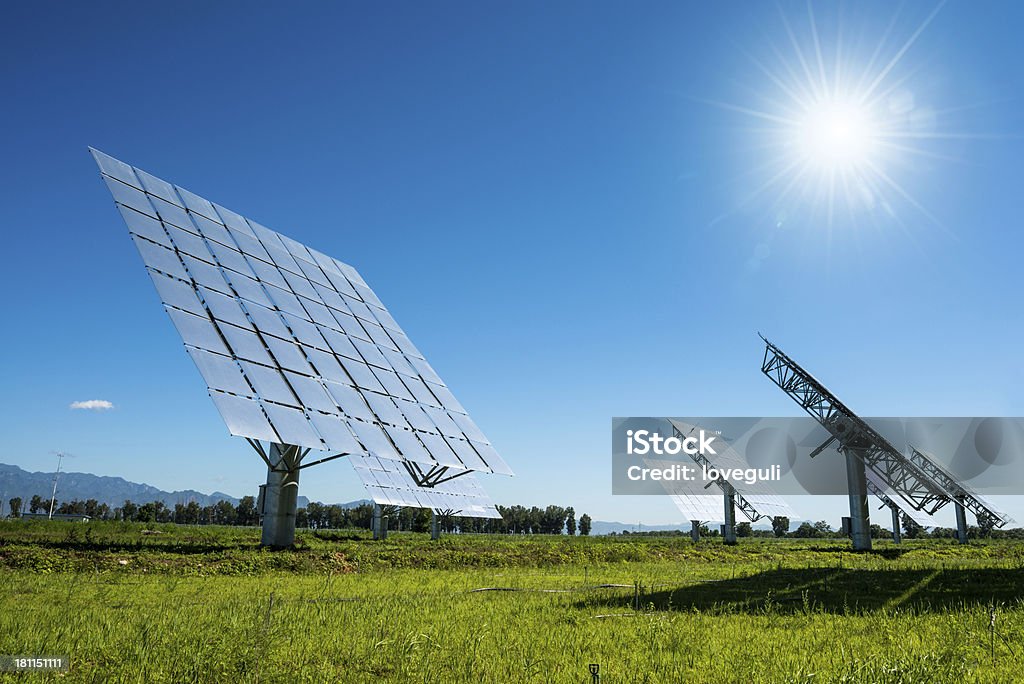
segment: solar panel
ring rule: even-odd
[[[355,269],[197,195],[92,149],[93,154],[166,309],[208,387],[209,393],[232,435],[352,455],[353,459],[393,460],[512,475],[511,470]],[[397,462],[387,473],[393,485],[373,484],[390,496],[432,502],[431,508],[458,508],[490,514],[493,506],[468,474],[451,482],[466,481],[423,493],[395,483],[405,468]],[[438,497],[460,497],[460,506],[441,506]]]
[[[704,495],[684,493],[678,493],[669,495],[673,502],[684,516],[686,520],[695,520],[703,522],[718,521],[724,520],[724,510],[723,497],[719,495]]]
[[[776,493],[773,486],[768,482],[759,482],[755,485],[739,485],[733,481],[732,486],[756,511],[759,515],[767,517],[783,516],[797,519],[799,516],[783,497]],[[725,470],[750,468],[750,464],[731,446],[725,443],[716,443],[717,454],[705,456],[714,467]],[[682,434],[689,434],[698,427],[692,424],[670,418],[669,422]],[[741,507],[740,512],[746,517],[752,517]]]
[[[495,506],[470,472],[429,488],[419,486],[402,464],[393,460],[381,459],[371,456],[352,456],[349,460],[374,502],[379,504],[428,508],[440,511],[455,511],[458,516],[501,519]]]
[[[780,496],[771,494],[749,494],[744,496],[748,502],[762,515],[770,517],[783,516],[793,518],[799,517],[795,510],[791,507],[787,501]]]

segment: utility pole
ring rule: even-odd
[[[57,452],[58,462],[58,466],[55,474],[51,498],[51,502],[49,510],[48,519],[51,519],[54,511],[55,499],[59,475],[63,458],[67,455],[63,452],[59,451]]]

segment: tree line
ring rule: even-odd
[[[241,499],[237,505],[225,500],[206,506],[200,506],[197,502],[179,503],[170,508],[163,501],[155,501],[139,504],[127,499],[121,506],[112,507],[95,499],[54,502],[53,513],[57,515],[69,515],[88,516],[94,519],[188,524],[259,525],[254,496],[246,496]],[[35,494],[30,500],[26,511],[21,497],[12,498],[9,502],[10,516],[17,518],[26,512],[32,514],[49,514],[51,505],[50,499]]]
[[[255,496],[244,496],[235,505],[225,499],[209,506],[200,506],[197,502],[179,503],[170,508],[160,501],[137,504],[128,499],[114,508],[95,499],[55,502],[54,514],[81,515],[96,519],[154,523],[254,526],[260,525]],[[441,531],[447,533],[537,534],[560,534],[590,536],[593,520],[585,513],[577,518],[573,507],[550,505],[544,508],[515,505],[507,507],[498,505],[499,519],[472,518],[453,515],[441,515],[439,521]],[[322,529],[371,528],[374,505],[366,503],[351,507],[312,502],[297,511],[297,528]],[[839,538],[846,536],[825,521],[803,522],[793,531],[788,517],[778,516],[771,519],[772,530],[754,529],[749,522],[739,522],[736,527],[737,537]],[[384,506],[381,513],[387,517],[389,531],[429,532],[432,512],[425,509]],[[954,538],[956,529],[941,527],[927,529],[908,518],[903,518],[903,537],[908,539],[927,538]],[[1024,539],[1024,528],[1001,530],[969,525],[968,534],[971,538]],[[27,513],[46,514],[50,508],[50,499],[35,494],[28,503]],[[621,535],[688,535],[690,530],[638,532],[622,529]],[[8,501],[10,517],[19,518],[25,510],[23,500],[18,496]],[[891,531],[873,523],[870,527],[871,538],[878,539],[891,537]],[[701,525],[701,536],[715,537],[721,535],[718,526]]]
[[[256,526],[260,524],[255,496],[244,496],[235,504],[225,500],[203,507],[196,502],[178,503],[171,508],[159,500],[141,504],[126,500],[119,506],[112,507],[95,499],[55,502],[53,510],[55,514],[88,516],[93,519],[116,520],[149,523],[170,523],[196,525],[223,525]],[[443,532],[470,532],[506,534],[562,534],[588,536],[592,528],[592,519],[586,513],[577,518],[574,508],[551,505],[544,508],[515,505],[509,507],[497,506],[501,519],[468,518],[456,515],[441,515],[439,524]],[[298,509],[296,523],[298,528],[321,529],[371,528],[374,506],[368,503],[350,507],[311,501],[307,506]],[[388,530],[426,532],[430,530],[431,512],[425,509],[384,506],[381,514],[388,517]],[[51,504],[49,499],[35,494],[29,501],[27,512],[33,514],[49,514]],[[16,518],[25,513],[23,500],[18,496],[9,500],[10,516]]]

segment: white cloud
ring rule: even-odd
[[[69,407],[71,410],[87,410],[100,411],[112,409],[114,406],[111,401],[94,399],[93,400],[79,401],[72,402]]]

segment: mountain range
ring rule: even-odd
[[[193,490],[167,492],[150,485],[131,482],[122,478],[73,472],[61,472],[58,482],[57,495],[58,504],[65,501],[94,499],[113,508],[121,506],[126,499],[138,504],[160,501],[172,509],[178,503],[187,504],[193,500],[203,508],[225,500],[237,506],[238,498],[216,491],[208,494]],[[10,498],[21,497],[26,508],[33,495],[38,495],[49,501],[53,489],[54,473],[31,472],[12,465],[0,464],[0,510],[7,512]],[[308,504],[308,498],[299,496],[298,506],[303,507]]]

